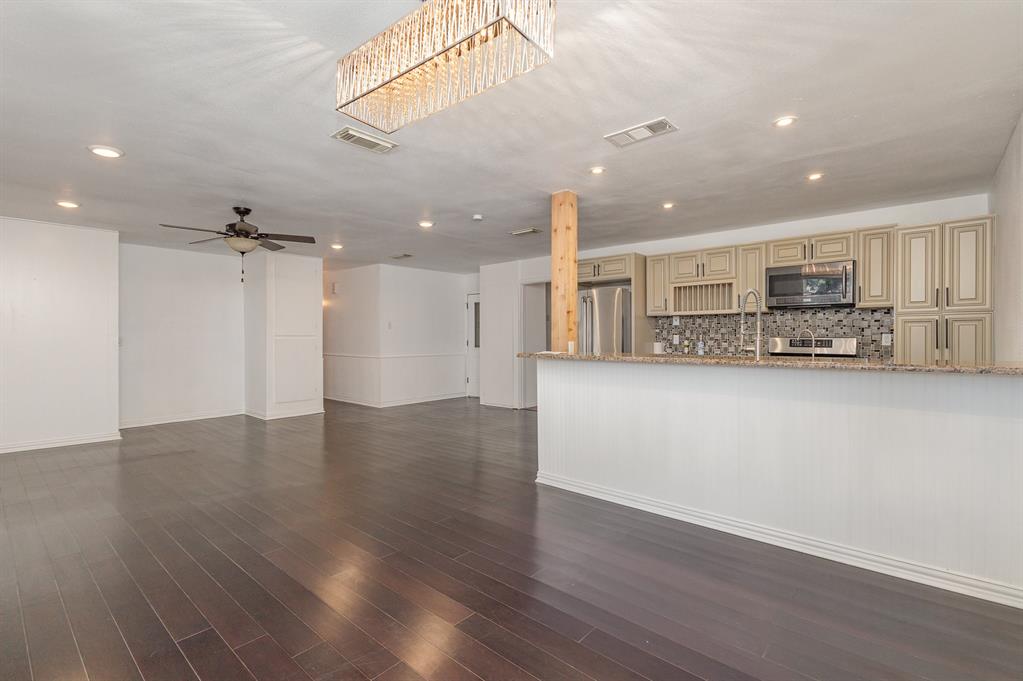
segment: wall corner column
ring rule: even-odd
[[[578,352],[577,335],[578,246],[578,197],[574,191],[564,190],[551,195],[551,351],[567,352],[570,344]]]

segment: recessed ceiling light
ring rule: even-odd
[[[124,157],[124,152],[117,148],[104,145],[90,145],[88,148],[93,154],[105,158],[114,159]]]
[[[665,209],[670,209],[674,207],[674,203],[670,202],[666,202],[661,205]]]
[[[343,245],[339,243],[333,243],[332,245],[331,243],[331,248],[335,250],[341,250],[343,247]]]
[[[473,221],[482,221],[485,217],[481,214],[475,214],[471,217]]]
[[[805,178],[809,181],[817,181],[823,178],[823,172],[814,172],[810,174]]]
[[[605,172],[605,167],[601,166],[595,166],[590,168],[590,172],[593,174],[597,175],[602,174]]]
[[[788,127],[795,123],[798,119],[798,117],[794,115],[785,115],[774,120],[773,125],[779,128]]]
[[[79,204],[72,201],[60,200],[55,203],[60,207],[70,209],[74,209],[79,207]]]
[[[420,227],[425,229],[430,228],[434,226],[434,222],[427,220],[423,220],[418,223]]]

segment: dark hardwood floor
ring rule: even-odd
[[[123,441],[0,456],[0,680],[309,680],[607,679],[636,681],[858,679],[1019,681],[1023,676],[1023,612],[533,484],[536,414],[481,407],[474,400],[456,400],[382,410],[328,402],[326,415],[269,422],[233,417],[125,430]]]

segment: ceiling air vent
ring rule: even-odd
[[[412,258],[413,256],[412,254],[404,253],[392,255],[389,257],[392,259],[398,260]]]
[[[332,138],[367,149],[376,153],[386,153],[399,146],[395,143],[349,126],[347,126],[331,135]]]
[[[678,128],[663,117],[659,119],[603,136],[606,140],[618,147],[624,147],[654,137],[676,131]]]
[[[509,235],[516,236],[520,236],[533,234],[537,234],[542,231],[534,227],[529,227],[509,232]]]

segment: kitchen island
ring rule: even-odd
[[[536,353],[538,378],[538,482],[801,551],[1023,608],[1023,366],[959,367],[918,367],[849,360],[668,356],[590,356]]]

